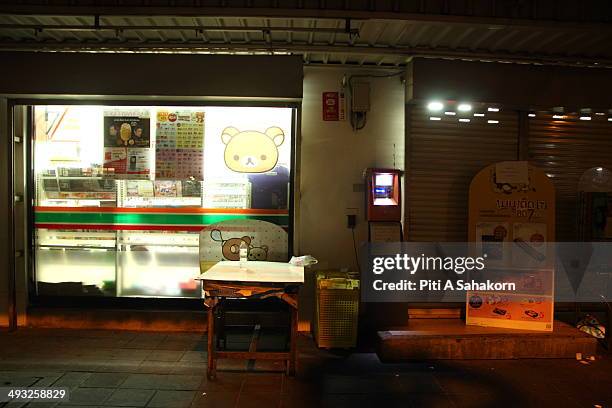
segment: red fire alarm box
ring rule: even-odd
[[[323,121],[338,121],[340,118],[340,109],[339,92],[323,92],[322,96],[323,98],[322,104],[323,110]]]
[[[368,168],[366,172],[367,215],[367,221],[401,221],[401,183],[400,185],[401,170],[393,169]]]

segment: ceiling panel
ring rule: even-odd
[[[533,61],[554,63],[612,65],[612,29],[590,29],[584,26],[576,27],[541,25],[503,25],[471,24],[461,22],[425,21],[391,19],[361,20],[349,22],[352,33],[346,31],[347,20],[337,18],[289,18],[182,16],[102,16],[97,27],[93,16],[8,15],[4,14],[0,16],[0,49],[78,49],[80,44],[85,49],[103,48],[118,51],[128,50],[144,51],[174,49],[196,52],[208,52],[218,50],[259,53],[264,52],[286,52],[304,55],[307,62],[335,64],[339,63],[390,66],[404,63],[410,56],[432,56],[517,61]]]

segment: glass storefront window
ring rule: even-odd
[[[198,251],[198,233],[204,226],[226,220],[251,219],[268,221],[287,229],[289,221],[290,181],[293,108],[256,107],[87,106],[36,105],[34,109],[35,245],[35,271],[38,295],[200,297],[195,279],[199,274]]]

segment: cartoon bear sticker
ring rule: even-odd
[[[254,246],[250,246],[249,249],[248,255],[248,259],[252,261],[267,261],[268,249],[267,245],[263,245],[259,247]]]
[[[231,261],[236,261],[240,260],[240,244],[244,241],[248,248],[251,243],[251,237],[247,236],[239,237],[240,238],[233,237],[228,239],[224,239],[220,230],[214,229],[210,232],[211,240],[222,243],[222,254],[225,259]]]
[[[223,130],[221,137],[222,141],[225,145],[224,159],[226,165],[230,170],[241,173],[264,173],[274,169],[278,161],[278,148],[284,141],[285,136],[283,130],[278,127],[270,127],[264,133],[250,130],[246,131],[240,131],[234,127],[228,127]]]
[[[246,244],[248,249],[247,256],[250,261],[266,261],[268,254],[268,246],[264,245],[258,247],[253,245],[252,244],[253,237],[248,236],[234,237],[227,239],[223,239],[222,232],[218,229],[214,229],[210,231],[210,236],[213,241],[221,243],[222,254],[225,259],[231,261],[236,261],[240,260],[240,246],[243,241]]]

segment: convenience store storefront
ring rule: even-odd
[[[198,257],[199,233],[204,227],[230,220],[262,220],[289,230],[290,178],[294,109],[285,107],[221,106],[194,107],[146,106],[121,107],[111,106],[35,105],[31,108],[34,118],[33,169],[35,182],[34,199],[34,278],[37,296],[111,296],[200,297],[199,288],[194,278],[200,274]],[[236,138],[247,136],[252,146],[235,146]],[[230,237],[219,232],[217,240],[219,246]],[[250,243],[252,248],[262,248],[254,238]],[[270,255],[266,246],[263,252],[266,257]]]
[[[264,222],[278,229],[281,243],[275,248],[252,240],[253,254],[272,260],[287,260],[293,246],[293,207],[296,142],[302,89],[302,59],[293,57],[91,54],[4,53],[1,60],[8,62],[1,86],[7,115],[5,132],[15,134],[11,149],[3,152],[4,170],[13,175],[13,182],[3,186],[3,194],[16,197],[9,223],[3,232],[9,244],[4,258],[17,273],[8,279],[9,314],[24,322],[28,302],[57,298],[77,305],[85,298],[185,298],[199,298],[202,294],[193,278],[199,275],[199,234],[201,229],[226,223]],[[211,244],[221,247],[231,237],[221,231],[209,234]],[[55,67],[41,71],[38,67]]]
[[[571,240],[575,222],[576,183],[584,170],[594,166],[612,167],[610,148],[609,74],[604,69],[517,65],[415,58],[406,68],[406,85],[391,78],[372,79],[372,107],[369,125],[356,136],[348,123],[321,121],[321,93],[338,88],[348,68],[304,67],[300,57],[124,54],[23,54],[3,58],[8,75],[1,78],[3,111],[15,106],[15,115],[2,131],[35,143],[33,147],[56,143],[55,154],[95,158],[69,165],[36,156],[28,163],[28,143],[13,142],[0,159],[4,175],[15,174],[12,186],[4,176],[0,180],[3,195],[19,199],[10,207],[7,199],[0,204],[8,222],[2,225],[4,270],[17,270],[16,280],[0,286],[1,296],[8,296],[10,284],[15,286],[17,315],[24,317],[28,298],[38,297],[41,286],[47,298],[75,298],[60,290],[86,292],[82,299],[111,299],[198,297],[188,283],[195,269],[198,225],[232,219],[263,219],[288,231],[288,245],[318,257],[318,269],[355,268],[350,230],[346,228],[345,207],[362,208],[364,193],[355,187],[364,168],[375,166],[404,168],[404,228],[406,240],[421,242],[463,241],[467,236],[467,194],[470,180],[481,168],[498,160],[528,160],[547,171],[557,190],[557,240]],[[245,119],[257,109],[290,116],[291,124],[254,123],[260,133],[279,126],[284,134],[277,161],[289,169],[287,207],[246,205],[248,178],[225,168],[223,130],[229,126],[244,132],[251,124],[220,123]],[[157,177],[157,123],[186,111],[190,119],[204,113],[202,179]],[[111,148],[126,148],[125,173],[138,173],[141,160],[127,161],[128,146],[105,146],[106,119],[117,117],[141,118],[149,127],[149,180],[137,174],[112,178],[104,174],[104,151]],[[92,114],[97,142],[77,154],[66,147],[79,145],[66,133],[64,141],[48,141],[54,120],[69,108],[78,120]],[[227,178],[242,187],[243,208],[216,208],[203,186]],[[93,259],[102,268],[99,278],[76,285],[59,285],[70,267],[76,274],[83,273],[71,260],[72,255]],[[407,305],[399,305],[389,312],[379,310],[379,305],[367,305],[382,326],[404,324]],[[56,258],[39,280],[36,252]],[[356,242],[367,241],[367,226],[359,216],[356,231]],[[429,101],[444,101],[445,111],[433,113],[428,110]],[[214,182],[207,164],[216,161],[222,170]],[[42,126],[35,126],[36,111],[47,114]],[[458,104],[469,101],[473,110],[460,113]],[[177,262],[181,272],[174,278],[169,263]],[[180,244],[173,245],[172,255],[166,246],[171,235]],[[151,280],[153,263],[160,269],[159,276]],[[71,247],[75,244],[95,246],[86,251]],[[554,114],[553,107],[564,106],[564,115]],[[67,228],[76,225],[93,225],[97,228]],[[88,199],[96,202],[88,209],[82,208]],[[36,129],[45,129],[36,142]],[[315,306],[304,306],[304,315]],[[142,66],[165,68],[144,70]],[[252,115],[255,121],[266,115]],[[345,159],[348,147],[353,155]]]

